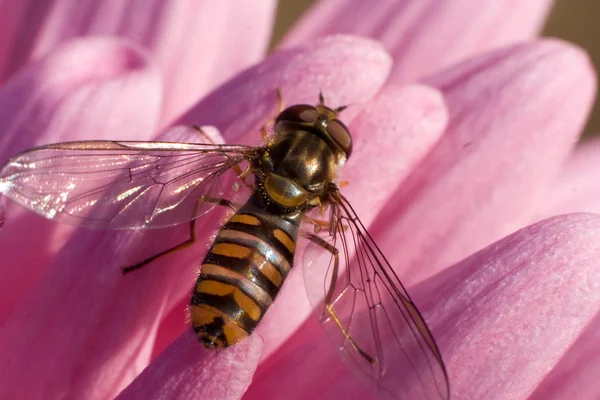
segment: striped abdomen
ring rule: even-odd
[[[284,280],[292,266],[300,216],[293,218],[270,214],[258,205],[253,196],[221,229],[203,262],[200,275],[197,281],[192,297],[190,310],[193,327],[201,342],[208,347],[225,347],[235,344],[253,331],[276,296]]]

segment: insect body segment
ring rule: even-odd
[[[345,161],[351,145],[351,140],[343,124],[336,119],[336,112],[324,106],[297,105],[282,111],[275,122],[275,136],[266,146],[256,152],[256,158],[249,161],[255,176],[256,191],[245,205],[222,227],[204,261],[191,300],[192,324],[202,343],[208,347],[226,347],[235,343],[253,331],[276,296],[293,263],[297,237],[304,212],[326,202],[333,179]],[[330,123],[333,128],[332,132],[327,131]]]
[[[192,325],[200,340],[206,347],[225,347],[234,344],[253,331],[276,296],[292,266],[300,221],[300,214],[282,217],[267,213],[261,205],[258,196],[252,196],[248,202],[222,227],[202,264],[201,273],[196,283],[191,302]]]

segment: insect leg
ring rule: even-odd
[[[365,352],[354,340],[349,334],[343,325],[340,319],[333,308],[332,300],[339,272],[339,250],[319,237],[314,235],[308,235],[309,240],[326,250],[332,253],[334,259],[334,263],[330,285],[324,300],[325,309],[342,333],[345,338],[360,355],[371,364],[375,362],[374,358]]]
[[[325,230],[329,231],[330,229],[330,222],[325,220],[317,219],[304,215],[303,217],[306,222],[311,223],[314,227],[314,233],[318,233]]]
[[[124,275],[135,270],[139,269],[144,266],[159,258],[189,247],[195,243],[196,239],[195,225],[196,219],[192,218],[190,222],[190,238],[187,240],[175,246],[150,257],[134,265],[122,269]],[[200,204],[206,202],[213,203],[235,210],[236,208],[233,203],[226,199],[206,197],[207,196],[201,196],[196,203],[193,214],[191,215],[195,215]]]
[[[318,233],[322,231],[326,230],[333,234],[333,231],[337,224],[333,221],[337,221],[337,217],[335,213],[332,213],[329,221],[321,219],[313,218],[305,214],[303,217],[303,220],[313,225],[314,227],[314,233]],[[343,224],[340,224],[343,231],[346,231],[349,227]]]
[[[268,138],[269,134],[268,133],[267,126],[273,124],[276,118],[272,118],[265,122],[265,123],[261,128],[260,130],[263,141],[266,142]],[[281,90],[278,86],[276,89],[276,94],[278,106],[278,110],[277,115],[281,113],[284,109],[284,103],[282,94]]]
[[[192,124],[192,128],[200,133],[210,144],[217,145],[211,137],[199,126],[194,124],[193,126]]]

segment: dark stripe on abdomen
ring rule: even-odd
[[[293,263],[294,252],[300,216],[285,219],[280,216],[269,214],[256,205],[256,199],[252,199],[223,226],[204,260],[192,297],[191,306],[192,324],[201,341],[208,347],[224,347],[234,344],[253,331],[276,296]]]
[[[247,260],[213,254],[211,253],[209,258],[208,256],[202,265],[211,264],[218,265],[238,273],[267,293],[272,300],[277,294],[280,288],[262,272],[257,267],[253,262],[248,262]],[[203,277],[205,268],[203,268],[201,277]],[[234,279],[228,280],[236,284]]]
[[[291,266],[293,262],[294,252],[287,248],[281,241],[276,238],[274,233],[275,229],[282,230],[278,227],[273,226],[273,229],[265,230],[263,225],[257,226],[251,226],[238,223],[231,223],[229,222],[224,225],[222,229],[225,230],[229,229],[244,232],[253,236],[261,239],[273,247],[273,249],[283,256]]]

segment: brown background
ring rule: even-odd
[[[542,34],[546,36],[551,36],[561,38],[577,44],[588,51],[596,68],[597,74],[600,63],[600,26],[598,20],[600,16],[600,0],[557,0],[548,18]],[[307,9],[314,0],[302,0],[280,1],[272,42],[273,46],[301,15],[303,11]],[[586,136],[593,135],[600,136],[600,104],[596,97],[596,103],[584,132]]]

